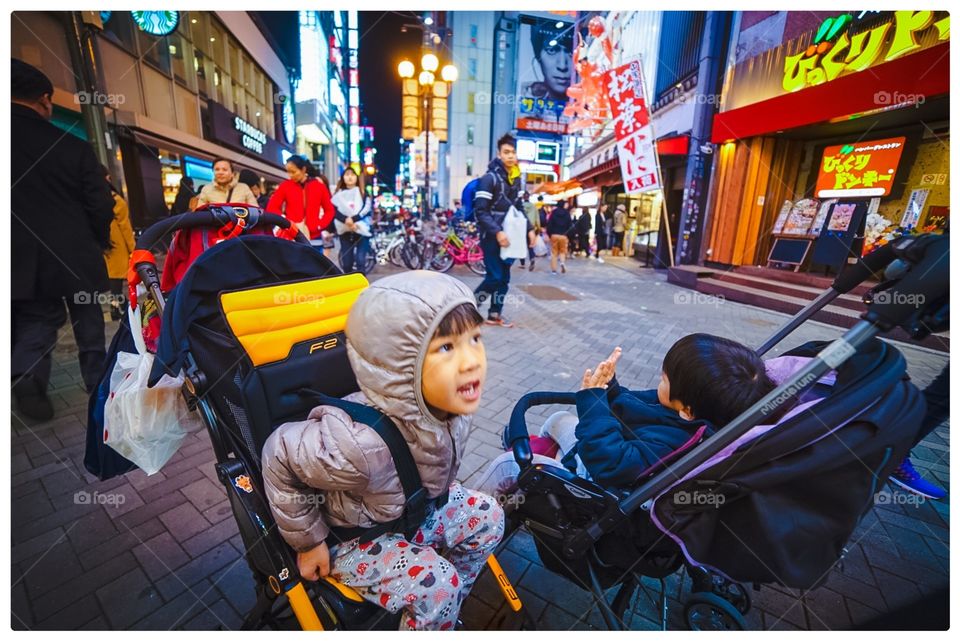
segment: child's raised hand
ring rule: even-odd
[[[616,365],[622,351],[620,347],[616,347],[608,358],[600,363],[595,370],[587,369],[585,372],[582,380],[581,389],[600,388],[606,388],[615,375]]]
[[[297,562],[300,575],[307,580],[316,581],[330,573],[330,562],[328,545],[324,542],[319,545],[306,552],[299,552],[297,556]]]

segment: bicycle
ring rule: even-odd
[[[466,223],[460,227],[464,233],[462,238],[453,227],[448,228],[446,236],[439,240],[439,235],[435,236],[425,249],[425,253],[430,254],[430,258],[426,263],[430,269],[442,272],[447,272],[456,264],[465,264],[474,273],[482,276],[486,275],[486,268],[483,259],[483,254],[474,224]]]

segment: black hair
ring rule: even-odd
[[[499,138],[497,142],[497,146],[498,152],[502,146],[507,145],[514,146],[512,147],[516,148],[516,139],[511,133],[506,133]]]
[[[319,176],[319,173],[315,166],[302,155],[293,155],[287,159],[286,163],[295,165],[299,170],[305,170],[309,178],[314,178]]]
[[[35,101],[45,95],[53,96],[54,88],[49,78],[41,71],[35,67],[19,59],[13,58],[12,63],[11,86],[11,96],[12,100]]]
[[[550,41],[556,41],[556,45],[568,53],[573,51],[573,32],[574,28],[572,24],[564,23],[562,27],[556,28],[556,21],[543,21],[531,27],[531,43],[534,53],[534,57],[539,59],[544,48]]]
[[[347,188],[345,184],[344,176],[348,170],[357,176],[357,186],[361,193],[365,195],[365,186],[362,173],[357,172],[353,167],[348,166],[342,172],[336,186],[336,190],[339,191]]]
[[[445,337],[458,335],[469,331],[482,324],[484,320],[474,303],[463,303],[450,311],[442,320],[435,334],[435,337]]]
[[[755,351],[735,341],[721,337],[702,333],[687,335],[675,343],[668,351],[663,361],[662,370],[669,382],[671,400],[678,400],[691,409],[695,418],[706,420],[718,427],[725,425],[738,416],[775,388],[776,384],[768,375],[763,361]]]
[[[245,168],[240,170],[239,175],[238,182],[245,184],[249,187],[258,186],[260,185],[260,179],[258,175],[251,170]]]
[[[180,185],[181,187],[185,186],[188,189],[192,191],[194,188],[193,178],[189,177],[183,177],[180,181]]]
[[[229,159],[221,157],[218,157],[213,160],[213,166],[220,162],[226,162],[230,166],[231,172],[235,172],[235,168],[233,162]]]

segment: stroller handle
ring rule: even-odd
[[[854,264],[843,270],[835,279],[830,287],[839,294],[847,293],[867,279],[872,277],[881,279],[887,266],[897,258],[896,243],[889,243],[878,248],[860,259]]]
[[[513,409],[507,429],[506,444],[513,448],[516,460],[522,471],[532,463],[532,454],[529,441],[529,435],[525,419],[525,413],[534,406],[556,404],[576,404],[576,395],[572,392],[532,392],[521,397]]]
[[[229,224],[236,224],[241,219],[246,219],[248,228],[261,224],[271,225],[284,229],[289,229],[292,223],[283,216],[267,213],[256,207],[237,207],[225,205],[212,205],[205,209],[181,214],[153,224],[142,233],[136,242],[136,249],[149,250],[165,235],[179,230],[203,227],[222,227]],[[296,240],[303,242],[310,242],[299,232]]]

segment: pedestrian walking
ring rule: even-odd
[[[214,181],[203,186],[199,195],[197,205],[220,203],[243,203],[254,206],[259,204],[247,185],[239,182],[239,176],[235,171],[232,161],[224,158],[216,158],[213,163]]]
[[[135,240],[129,217],[129,209],[127,204],[113,184],[107,167],[102,167],[104,176],[114,201],[113,216],[109,231],[111,247],[104,255],[106,263],[111,292],[110,303],[110,311],[112,320],[118,320],[122,317],[126,299],[125,293],[130,256],[135,248]]]
[[[11,162],[11,362],[12,390],[20,414],[43,421],[52,418],[55,410],[46,394],[58,332],[69,314],[77,345],[82,379],[88,392],[95,388],[103,369],[105,357],[104,316],[98,298],[110,288],[103,253],[110,248],[110,228],[115,204],[92,146],[49,122],[53,114],[53,84],[40,70],[18,59],[12,59],[11,96],[12,126],[10,136]]]
[[[626,207],[622,202],[616,206],[613,221],[614,242],[613,249],[613,255],[618,256],[624,251],[623,246],[624,236],[626,229],[626,222],[627,216],[626,211]]]
[[[366,195],[362,179],[352,168],[347,167],[341,175],[332,202],[336,210],[335,223],[340,241],[340,261],[344,272],[365,272],[366,261],[370,246],[370,237],[372,229],[372,199]]]
[[[170,208],[170,215],[178,215],[192,210],[191,202],[197,195],[192,178],[188,177],[182,177],[179,184],[177,193],[174,201]]]
[[[599,263],[604,263],[601,252],[607,249],[606,226],[607,219],[606,212],[607,205],[603,205],[598,208],[594,218],[594,234],[596,241],[596,258]]]
[[[319,172],[304,156],[294,155],[287,160],[286,167],[289,178],[281,183],[269,199],[265,209],[269,213],[281,214],[289,220],[309,239],[321,240],[321,231],[333,222],[335,212],[327,184],[319,178]],[[325,249],[324,254],[329,255]]]
[[[569,241],[568,234],[574,228],[570,213],[565,207],[563,202],[559,202],[553,209],[547,222],[547,232],[550,238],[551,246],[551,274],[557,274],[558,261],[562,273],[566,272],[565,264]]]
[[[512,259],[502,259],[501,248],[509,246],[511,242],[504,228],[505,217],[512,208],[520,212],[523,206],[519,196],[521,184],[519,177],[521,173],[516,154],[516,140],[511,134],[505,134],[497,142],[497,157],[491,161],[486,172],[481,178],[475,194],[474,207],[480,232],[482,250],[487,274],[475,291],[478,310],[488,296],[492,295],[487,320],[487,324],[513,327],[512,323],[502,317],[503,300],[508,292]],[[531,226],[527,220],[528,247],[533,244]]]
[[[588,208],[583,208],[577,220],[577,231],[579,244],[579,248],[584,251],[587,258],[592,258],[590,243],[590,234],[592,223],[592,216]]]

